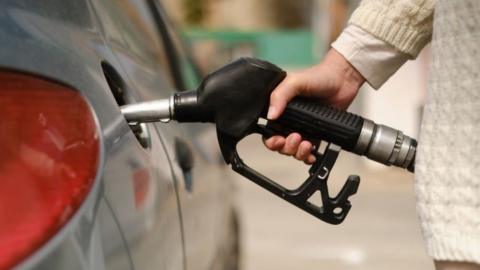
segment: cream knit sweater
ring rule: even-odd
[[[480,263],[480,28],[480,0],[379,0],[364,0],[352,16],[350,23],[359,27],[414,58],[418,55],[419,51],[431,40],[433,31],[432,51],[427,102],[424,111],[416,163],[416,181],[417,205],[428,253],[436,260],[464,261]]]
[[[354,24],[360,27],[397,48],[401,51],[410,55],[415,58],[423,47],[431,40],[433,27],[433,13],[436,0],[363,0],[350,19],[350,23]]]

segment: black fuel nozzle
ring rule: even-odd
[[[365,156],[380,163],[405,168],[413,172],[416,148],[416,141],[397,130],[383,125],[377,125],[372,121],[357,115],[322,105],[303,97],[296,97],[289,103],[280,118],[274,121],[266,121],[266,117],[271,92],[286,76],[285,72],[273,64],[253,58],[241,58],[208,75],[202,82],[196,91],[175,93],[172,98],[124,106],[121,110],[128,122],[146,122],[175,120],[179,122],[215,122],[220,149],[225,160],[237,172],[283,199],[291,203],[324,221],[333,224],[339,224],[344,220],[351,206],[348,197],[356,193],[360,179],[358,176],[350,176],[337,196],[329,197],[327,182],[330,173],[341,149]],[[309,140],[318,146],[322,140],[328,144],[324,153],[315,152],[316,160],[309,172],[309,177],[296,189],[288,189],[254,170],[244,163],[237,152],[237,145],[244,138],[253,133],[258,133],[266,137],[277,135],[287,135],[292,132],[299,132],[305,140]],[[316,191],[320,191],[322,198],[322,205],[315,205],[307,201]],[[265,119],[263,123],[258,122],[261,118]]]

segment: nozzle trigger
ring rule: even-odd
[[[351,207],[349,197],[357,192],[360,180],[360,176],[354,175],[349,177],[339,193],[332,198],[329,193],[327,182],[341,148],[329,142],[323,154],[316,153],[316,160],[309,170],[309,176],[297,189],[288,189],[246,165],[240,157],[237,151],[236,147],[238,143],[243,138],[234,138],[218,132],[218,137],[223,155],[227,162],[231,165],[233,170],[255,183],[286,201],[292,204],[325,222],[332,224],[341,224],[346,217]],[[321,205],[317,205],[309,201],[311,197],[317,195],[317,191],[320,192],[322,199]],[[265,133],[260,130],[255,129],[256,133]]]

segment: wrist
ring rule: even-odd
[[[328,51],[324,62],[328,63],[328,67],[334,67],[339,75],[340,84],[352,89],[358,90],[366,81],[365,77],[341,54],[333,48]]]

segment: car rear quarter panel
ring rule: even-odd
[[[123,205],[134,205],[134,189],[130,178],[143,168],[149,176],[162,178],[167,193],[157,195],[168,201],[170,216],[175,216],[164,226],[170,226],[173,233],[169,250],[173,254],[181,254],[180,229],[173,183],[170,175],[161,175],[152,165],[149,154],[140,147],[123,118],[106,82],[101,67],[102,59],[116,64],[116,59],[105,43],[88,2],[55,0],[43,1],[19,1],[13,0],[0,2],[0,68],[30,73],[63,83],[81,92],[95,113],[100,130],[102,145],[101,162],[93,188],[81,207],[56,236],[46,243],[36,252],[19,265],[18,268],[61,269],[133,269],[133,263],[126,241],[138,241],[138,238],[126,239],[122,230],[129,217],[135,217],[136,213],[129,215],[124,213],[125,220],[119,220],[120,213],[115,213],[115,204],[119,201],[106,195],[112,186],[116,186],[116,193],[111,196],[121,196]],[[176,256],[171,263],[172,268],[179,269],[183,268],[182,258]],[[148,227],[137,225],[144,233]],[[136,211],[135,207],[121,211]]]

